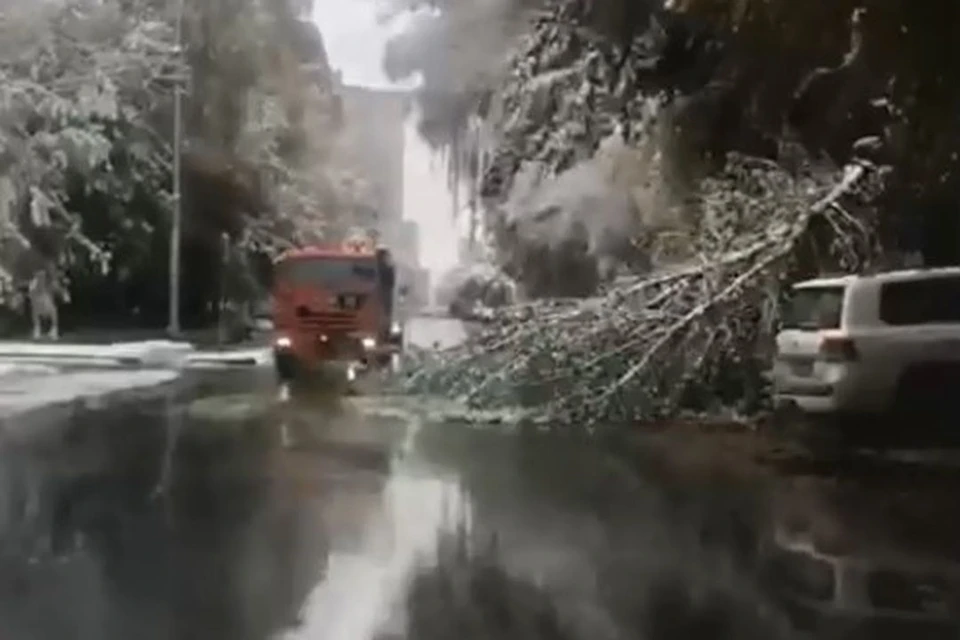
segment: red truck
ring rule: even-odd
[[[345,364],[350,377],[356,371],[389,365],[402,346],[403,328],[393,319],[396,271],[389,251],[359,241],[338,246],[313,246],[287,251],[275,264],[273,283],[273,322],[275,334],[273,346],[276,370],[280,380],[289,381],[330,364]]]

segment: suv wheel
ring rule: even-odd
[[[905,372],[898,386],[894,403],[891,429],[895,430],[898,436],[911,439],[915,436],[933,436],[938,440],[949,433],[949,427],[956,425],[959,404],[955,398],[959,388],[960,367],[953,365],[932,364],[915,367]]]

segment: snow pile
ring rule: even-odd
[[[407,380],[408,391],[453,394],[475,407],[535,406],[543,417],[562,422],[617,422],[673,416],[686,409],[704,411],[735,403],[760,386],[761,372],[748,365],[775,328],[782,283],[796,274],[828,268],[849,270],[867,266],[878,253],[868,207],[855,216],[846,207],[867,201],[876,194],[875,173],[862,164],[849,165],[841,175],[821,171],[790,175],[770,161],[731,156],[724,175],[702,181],[697,204],[699,219],[687,240],[687,261],[619,282],[600,298],[584,301],[537,302],[518,306],[501,315],[499,322],[465,345],[424,366]]]
[[[117,343],[107,345],[21,342],[0,343],[0,358],[7,361],[62,364],[69,363],[77,365],[101,366],[131,365],[155,368],[178,368],[182,367],[188,355],[195,350],[190,343],[165,340]]]
[[[190,343],[165,340],[155,340],[136,343],[122,343],[109,346],[111,353],[121,358],[129,358],[136,359],[143,367],[163,367],[178,368],[182,366],[189,354],[193,353],[194,347]]]
[[[192,369],[205,368],[216,369],[237,366],[254,366],[259,367],[266,366],[272,363],[272,349],[262,347],[261,348],[237,349],[218,351],[200,351],[187,354],[185,361],[186,366]]]
[[[220,368],[238,366],[266,366],[272,362],[272,351],[266,347],[209,351],[198,351],[190,343],[165,340],[118,343],[103,345],[87,344],[43,343],[0,343],[0,377],[8,372],[23,371],[56,370],[42,365],[52,365],[95,368],[134,367],[177,370],[185,368]]]

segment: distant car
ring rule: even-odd
[[[450,316],[454,318],[463,319],[468,315],[469,311],[468,305],[464,302],[458,299],[456,299],[450,303],[447,310]]]
[[[255,317],[253,321],[253,329],[258,332],[264,333],[268,333],[274,330],[274,326],[272,320],[273,319],[261,317]]]
[[[272,317],[272,308],[270,299],[260,301],[255,304],[253,310],[252,327],[256,332],[267,333],[273,331],[274,327]]]
[[[449,306],[448,311],[450,316],[467,322],[477,322],[481,323],[490,322],[495,319],[496,313],[492,308],[483,305],[477,302],[468,302],[460,300],[456,300]]]
[[[773,386],[776,405],[791,405],[811,414],[859,413],[874,414],[907,405],[917,412],[945,410],[960,394],[960,268],[939,268],[817,279],[794,285],[793,297],[776,340],[777,351],[773,371]]]

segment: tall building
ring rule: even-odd
[[[390,247],[396,262],[398,287],[407,291],[404,307],[409,313],[429,301],[429,275],[421,266],[419,225],[414,221],[403,219],[404,190],[405,123],[410,107],[410,95],[405,91],[371,89],[353,86],[340,86],[338,91],[342,99],[347,151],[352,154],[352,162],[369,184],[374,195],[372,207],[365,217],[374,221],[383,241]]]
[[[373,211],[368,212],[370,220],[376,218],[378,230],[385,241],[391,246],[397,245],[403,214],[404,154],[404,126],[409,108],[409,94],[405,91],[372,89],[346,85],[337,88],[342,100],[347,151],[352,155],[353,164],[362,172],[362,176],[371,186],[374,196]]]
[[[421,262],[420,255],[420,229],[417,222],[410,220],[401,220],[398,226],[394,244],[394,251],[398,261],[414,266],[419,266]]]
[[[411,310],[424,306],[429,302],[429,273],[421,266],[420,245],[420,228],[417,222],[410,220],[401,220],[397,226],[397,232],[391,246],[398,266],[398,280],[399,286],[406,290],[407,308]]]

